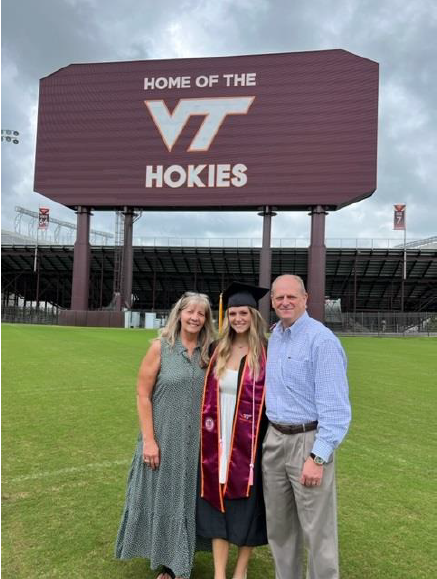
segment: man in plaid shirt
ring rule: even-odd
[[[279,319],[269,340],[266,376],[266,409],[269,425],[263,446],[263,482],[266,507],[268,538],[275,562],[277,579],[301,579],[303,574],[303,545],[308,548],[308,579],[339,579],[334,451],[346,435],[351,417],[346,371],[347,363],[344,351],[339,341],[329,329],[306,313],[307,296],[303,282],[298,276],[282,275],[274,281],[271,293],[272,304]]]

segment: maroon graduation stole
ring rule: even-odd
[[[225,485],[219,484],[219,468],[221,451],[220,416],[220,399],[219,384],[214,372],[216,357],[216,352],[212,355],[205,379],[201,420],[201,496],[218,510],[225,512],[224,498],[232,499],[248,497],[253,483],[253,473],[260,423],[264,404],[265,392],[264,386],[265,376],[266,355],[263,347],[259,376],[256,381],[252,378],[246,358],[237,393],[227,474],[227,480]]]

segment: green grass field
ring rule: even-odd
[[[124,501],[126,478],[137,434],[135,383],[137,370],[152,334],[143,330],[134,330],[2,325],[2,491],[3,545],[2,570],[4,579],[59,578],[119,579],[155,577],[145,560],[117,561],[113,559],[113,546]],[[339,528],[342,577],[346,579],[431,579],[436,573],[436,454],[437,338],[343,338],[343,343],[348,355],[353,421],[349,434],[337,454],[339,505]],[[274,579],[274,569],[269,551],[267,547],[255,549],[249,571],[249,579]],[[193,579],[212,578],[211,555],[197,554]]]

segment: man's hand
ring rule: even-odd
[[[323,472],[323,465],[319,465],[315,464],[312,458],[308,457],[304,464],[300,481],[304,486],[320,486],[322,482]]]

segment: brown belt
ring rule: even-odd
[[[283,434],[295,434],[307,432],[312,431],[316,429],[319,421],[314,421],[309,423],[304,424],[290,425],[279,424],[271,422],[270,423],[275,429]]]

